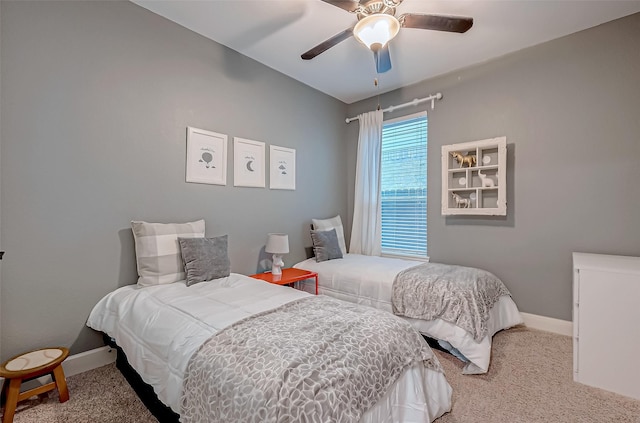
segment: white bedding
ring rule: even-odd
[[[330,260],[317,263],[314,257],[296,264],[292,267],[318,272],[318,286],[319,294],[325,294],[340,299],[392,312],[392,286],[396,275],[401,271],[422,263],[414,260],[354,254],[347,254],[341,259]],[[488,325],[488,334],[480,342],[476,342],[470,334],[463,329],[441,319],[437,319],[428,321],[406,318],[418,330],[424,335],[447,342],[461,353],[469,362],[462,372],[468,374],[486,373],[489,367],[491,352],[491,340],[495,332],[523,323],[522,319],[516,305],[510,297],[504,295],[491,310]],[[315,285],[307,281],[301,285],[305,291],[313,292]]]
[[[271,284],[245,276],[232,273],[229,277],[201,283],[187,287],[184,282],[140,288],[135,285],[125,286],[105,296],[92,310],[86,325],[111,336],[125,353],[129,362],[147,384],[151,385],[161,401],[179,414],[183,380],[190,357],[204,342],[224,327],[250,315],[271,309],[309,294],[286,287]],[[369,423],[402,422],[430,422],[451,409],[451,389],[443,374],[418,365],[408,369],[393,387],[376,405],[364,415],[361,421]]]

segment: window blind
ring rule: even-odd
[[[386,254],[423,257],[427,257],[427,118],[425,114],[415,117],[383,124],[381,165],[382,233],[382,252]]]

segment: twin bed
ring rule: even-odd
[[[400,422],[431,422],[451,409],[451,390],[439,362],[420,333],[439,340],[455,354],[470,363],[464,368],[467,373],[486,373],[489,362],[492,335],[499,330],[521,323],[520,315],[502,283],[493,286],[491,306],[479,311],[482,318],[450,319],[451,309],[458,316],[460,307],[478,307],[478,302],[460,302],[457,294],[440,301],[445,315],[410,317],[412,312],[426,308],[415,298],[431,300],[428,295],[416,295],[412,287],[415,269],[429,273],[414,261],[347,254],[341,259],[322,262],[310,259],[295,266],[319,273],[320,296],[230,272],[226,237],[204,238],[204,220],[182,224],[160,224],[132,221],[139,278],[137,284],[123,287],[106,295],[94,306],[86,325],[105,334],[118,347],[133,370],[180,422],[246,422],[315,421],[385,423]],[[399,274],[406,274],[404,289],[392,289]],[[470,279],[462,296],[478,287],[478,281]],[[311,285],[302,285],[313,293]]]
[[[115,341],[144,382],[152,386],[159,400],[180,416],[180,422],[349,421],[373,423],[390,422],[430,422],[451,409],[451,389],[434,354],[420,335],[401,319],[375,309],[355,305],[232,273],[226,277],[190,286],[181,281],[165,285],[141,287],[135,285],[125,286],[105,296],[92,310],[87,323],[91,328],[105,333]]]
[[[293,266],[318,273],[318,292],[351,302],[369,306],[402,316],[424,335],[437,341],[439,345],[466,363],[463,374],[479,374],[488,372],[491,354],[491,339],[496,332],[523,323],[521,316],[506,286],[494,275],[482,269],[387,257],[347,254],[343,227],[340,215],[327,219],[312,219],[311,229],[314,257]],[[312,288],[303,284],[303,289],[308,291]]]

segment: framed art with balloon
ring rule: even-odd
[[[234,186],[251,187],[265,187],[265,143],[234,137]]]
[[[228,139],[227,135],[217,133],[192,127],[187,127],[187,134],[186,182],[221,185],[226,185],[227,165],[227,149]]]
[[[295,149],[271,145],[270,146],[270,189],[295,190],[296,172],[296,153]]]

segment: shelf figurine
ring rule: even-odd
[[[454,151],[450,153],[460,165],[461,169],[466,163],[468,167],[473,167],[476,163],[476,157],[473,155],[464,155],[459,152],[455,151]]]
[[[484,174],[482,174],[481,170],[478,170],[478,175],[480,178],[482,187],[491,187],[489,188],[495,187],[495,184],[492,178]]]
[[[457,194],[453,192],[451,194],[454,199],[456,203],[456,207],[461,208],[470,208],[471,206],[471,199],[469,198],[464,198]]]

